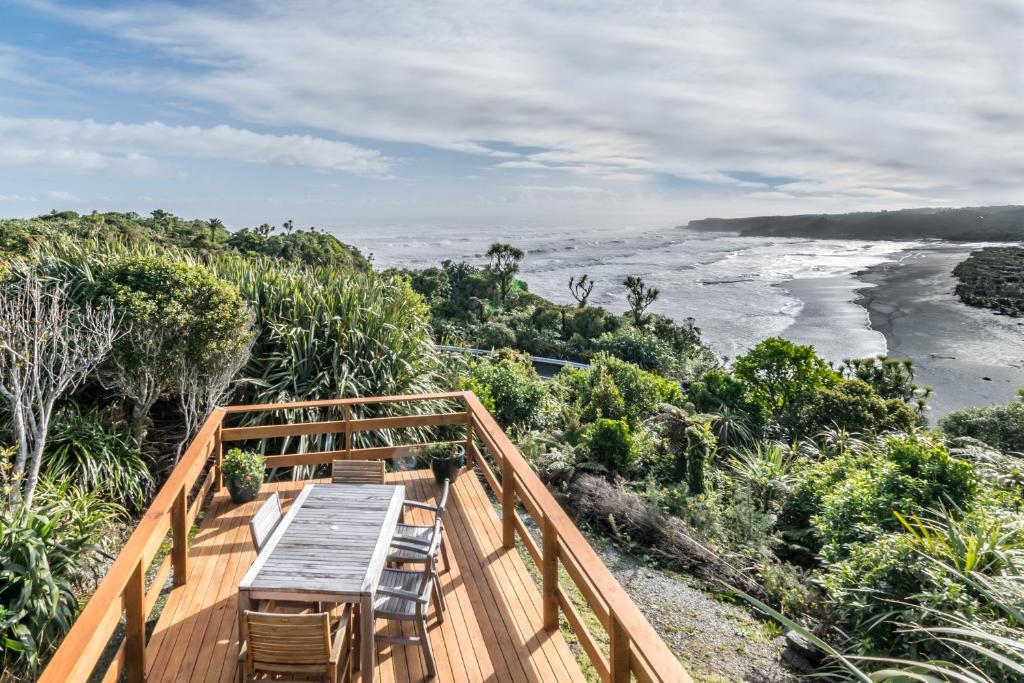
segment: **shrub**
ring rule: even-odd
[[[764,340],[745,354],[737,358],[734,365],[734,374],[747,382],[752,402],[780,428],[783,434],[791,438],[798,437],[808,432],[808,415],[821,391],[836,384],[841,377],[825,361],[818,357],[811,346],[798,345],[778,337]]]
[[[643,370],[639,366],[605,354],[600,354],[591,361],[596,371],[606,372],[610,375],[623,398],[625,414],[631,425],[635,426],[644,420],[655,415],[663,404],[682,405],[682,394],[678,382]]]
[[[476,341],[482,348],[489,349],[493,349],[513,347],[516,345],[516,334],[508,325],[498,322],[488,322],[478,329],[476,335]]]
[[[911,408],[901,399],[883,400],[867,382],[860,380],[844,380],[833,386],[823,389],[818,395],[809,427],[813,430],[829,427],[860,433],[879,433],[887,431],[909,432],[916,426],[918,418]]]
[[[140,510],[153,486],[152,477],[137,445],[127,428],[116,429],[104,427],[102,415],[92,412],[85,412],[76,403],[71,403],[57,417],[50,432],[44,464],[46,473],[54,478],[72,481],[90,491],[97,491],[131,509]]]
[[[66,484],[56,485],[48,480],[42,480],[35,503],[35,509],[6,505],[6,494],[0,504],[0,577],[0,660],[5,672],[21,672],[30,677],[70,627],[79,609],[76,589],[104,534],[123,513],[118,506],[104,501],[97,494]]]
[[[993,447],[1006,451],[1024,452],[1024,396],[1022,399],[1002,405],[969,408],[952,412],[939,420],[939,427],[951,437],[970,437],[983,441]]]
[[[432,345],[426,305],[405,279],[319,268],[313,269],[297,267],[267,259],[253,260],[224,256],[213,261],[210,266],[223,278],[235,284],[255,311],[258,333],[245,374],[253,380],[244,384],[242,401],[253,403],[271,403],[300,400],[431,392],[437,389],[439,355]],[[339,435],[300,437],[308,450],[330,450],[338,446]],[[246,424],[280,421],[281,416],[270,412],[248,417]],[[380,436],[369,433],[357,436],[357,445],[378,445]]]
[[[944,446],[919,436],[887,438],[865,454],[840,456],[813,465],[804,472],[784,508],[785,520],[792,532],[809,523],[814,529],[815,544],[828,562],[844,558],[850,543],[871,541],[883,532],[897,530],[902,527],[893,513],[918,514],[938,506],[949,505],[968,510],[973,504],[978,489],[972,464],[952,457]]]
[[[527,427],[538,426],[543,420],[547,390],[542,381],[528,361],[519,361],[508,358],[497,359],[485,358],[477,362],[471,370],[471,377],[474,382],[486,389],[485,394],[493,400],[495,417],[505,426],[514,426]]]
[[[712,431],[710,421],[691,423],[686,430],[687,442],[686,458],[687,484],[691,495],[703,494],[706,489],[706,470],[716,450],[716,439]]]
[[[585,430],[582,441],[582,448],[590,454],[590,459],[603,467],[609,474],[624,475],[631,470],[634,459],[633,444],[629,426],[625,421],[605,418],[600,418]]]
[[[625,401],[614,380],[606,367],[600,366],[590,373],[587,388],[587,399],[582,412],[582,418],[587,421],[592,421],[603,417],[615,420],[623,418],[626,413]]]
[[[655,371],[662,375],[676,378],[679,374],[680,364],[669,344],[650,333],[627,324],[614,332],[606,333],[597,339],[595,345],[596,349],[622,360],[634,364],[647,371]]]

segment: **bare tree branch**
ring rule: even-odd
[[[66,285],[42,281],[32,270],[17,275],[15,281],[0,289],[0,397],[8,407],[17,448],[12,475],[22,482],[11,491],[24,505],[31,506],[39,476],[43,453],[56,401],[84,380],[108,354],[119,333],[112,308],[95,310],[90,307],[79,308],[72,302]]]

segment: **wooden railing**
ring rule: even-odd
[[[476,465],[502,506],[503,546],[514,549],[517,536],[541,571],[544,628],[557,630],[561,611],[603,682],[691,681],[689,676],[573,523],[476,396],[469,392],[444,393],[255,405],[218,408],[211,414],[154,500],[109,571],[38,679],[44,683],[84,683],[94,675],[103,682],[117,681],[123,673],[128,683],[144,682],[146,666],[146,623],[168,578],[180,586],[188,580],[188,534],[210,489],[221,487],[221,464],[225,443],[317,435],[343,435],[343,449],[274,455],[266,457],[268,468],[329,464],[333,459],[379,459],[415,454],[424,444],[355,446],[354,435],[370,432],[455,425],[462,426],[469,465]],[[310,409],[340,413],[340,419],[255,426],[225,426],[233,415]],[[559,579],[561,566],[608,635],[607,656]],[[379,417],[359,417],[370,408],[379,411],[388,404],[419,404],[432,412]],[[107,656],[122,619],[126,630],[111,661],[100,671],[97,664]],[[521,505],[540,531],[541,543],[536,541],[516,505]],[[170,531],[171,551],[153,566]],[[462,410],[439,411],[438,407],[454,403]]]

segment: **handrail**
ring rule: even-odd
[[[337,458],[376,459],[412,453],[418,445],[353,447],[351,435],[363,431],[464,424],[466,452],[502,504],[503,546],[513,549],[517,533],[540,569],[545,629],[557,630],[559,610],[564,614],[603,682],[623,683],[629,680],[690,683],[690,677],[488,411],[472,392],[444,392],[440,393],[237,406],[214,409],[159,492],[107,574],[39,678],[42,683],[84,683],[89,680],[124,615],[127,634],[101,679],[115,682],[124,672],[128,683],[142,683],[146,669],[146,621],[172,568],[175,586],[188,581],[188,532],[210,488],[219,488],[223,476],[220,468],[224,442],[297,435],[345,434],[343,450],[273,455],[267,457],[267,467],[326,464]],[[224,427],[225,416],[248,413],[331,407],[344,407],[344,419],[253,427]],[[456,399],[465,406],[463,411],[353,419],[352,406]],[[608,633],[610,645],[607,659],[559,582],[560,564]],[[172,550],[159,566],[147,593],[145,577],[170,529],[172,533]],[[520,501],[542,531],[541,544],[536,543],[515,508]],[[207,463],[211,464],[192,503],[188,504],[189,493],[195,489]],[[476,446],[474,434],[494,461],[493,469]]]

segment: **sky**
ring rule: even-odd
[[[678,224],[701,217],[1020,203],[1024,196],[1024,0],[605,1],[526,2],[478,0],[393,1],[269,0],[150,2],[4,0],[0,4],[0,217],[29,216],[55,210],[165,210],[188,217],[219,217],[232,227],[287,220],[323,227],[354,221],[565,220]]]

